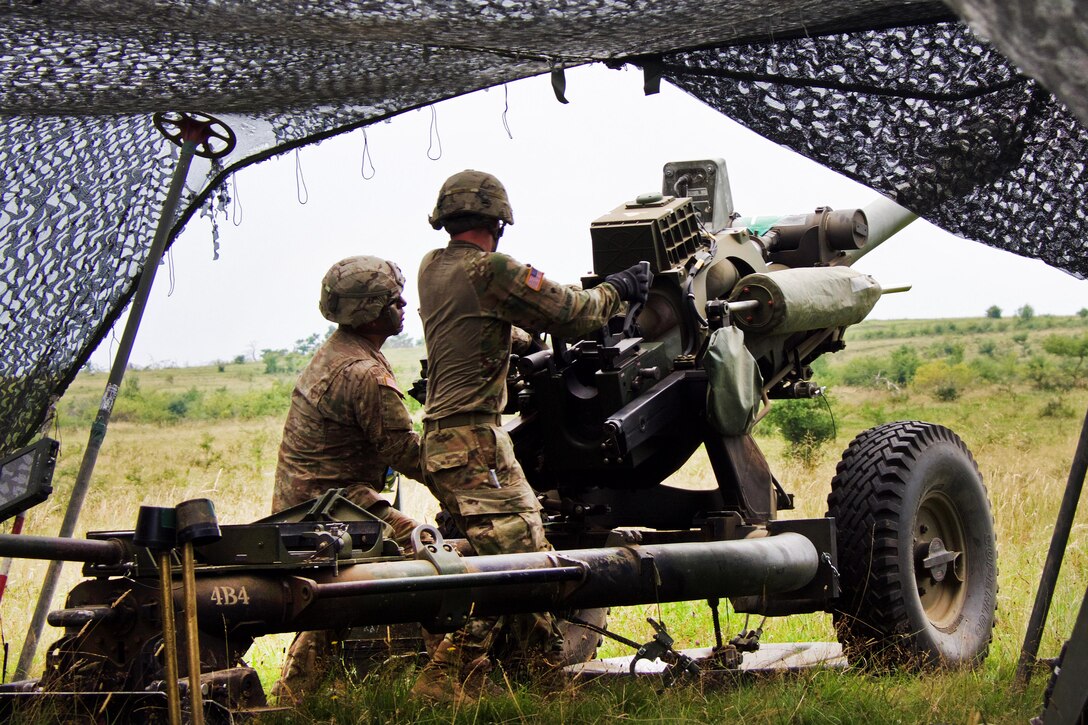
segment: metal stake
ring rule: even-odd
[[[180,698],[178,688],[179,673],[178,668],[176,636],[171,566],[171,552],[163,551],[158,554],[162,609],[165,674],[169,721],[170,725],[180,725],[181,719]]]
[[[200,677],[201,672],[198,619],[197,613],[194,548],[191,540],[183,544],[183,562],[182,569],[185,606],[184,611],[186,634],[191,721],[192,725],[204,725],[203,700]]]
[[[212,117],[196,118],[188,114],[180,114],[180,121],[167,121],[179,127],[179,132],[173,136],[166,134],[174,141],[182,140],[180,154],[149,252],[142,269],[122,337],[90,435],[59,534],[63,539],[72,537],[90,483],[91,477],[108,425],[113,408],[157,270],[167,244],[193,155],[216,157],[228,153],[233,146],[233,134],[227,129],[230,139],[212,130],[212,122],[224,125]],[[38,644],[63,566],[64,561],[50,561],[15,672],[15,680],[26,678],[36,653]],[[215,152],[207,144],[212,135],[228,140],[227,148]],[[156,125],[162,130],[161,116],[156,116]]]

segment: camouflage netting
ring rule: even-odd
[[[1083,275],[1088,273],[1085,209],[1085,128],[1043,88],[1019,74],[1001,54],[972,35],[942,3],[898,0],[779,0],[772,15],[748,0],[552,0],[348,1],[143,0],[9,1],[0,5],[0,170],[0,455],[35,438],[53,398],[59,396],[125,307],[147,254],[177,152],[151,127],[152,112],[190,109],[217,115],[238,133],[239,145],[221,164],[195,163],[173,234],[210,202],[231,171],[274,154],[448,97],[561,68],[595,61],[642,66],[651,80],[659,75],[766,136],[885,193],[948,230]],[[1020,38],[1046,26],[1045,11],[1016,13],[1018,27],[997,39],[1001,48],[1036,47]],[[988,35],[1004,28],[984,0],[962,0]],[[1068,102],[1083,102],[1086,73],[1067,73],[1055,87]],[[1085,38],[1083,11],[1061,7],[1066,32]]]
[[[1088,130],[1035,81],[1025,79],[997,52],[957,22],[666,54],[663,72],[680,87],[743,124],[788,147],[877,190],[947,231],[1050,264],[1082,276],[1088,273],[1088,250],[1083,242],[1070,243],[1067,233],[1088,229],[1088,173]]]

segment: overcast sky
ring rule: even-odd
[[[876,193],[760,137],[664,82],[660,95],[643,96],[641,72],[592,67],[567,71],[567,106],[556,102],[547,78],[536,78],[441,103],[430,109],[411,112],[366,130],[370,158],[362,175],[364,132],[354,132],[245,169],[236,175],[238,209],[230,219],[219,218],[221,257],[213,261],[210,223],[195,219],[174,246],[170,265],[161,267],[130,360],[137,365],[199,364],[268,348],[291,348],[297,340],[328,329],[316,306],[320,279],[331,264],[348,255],[369,254],[396,260],[408,277],[406,333],[420,336],[414,279],[421,256],[447,239],[426,224],[439,186],[447,176],[468,167],[495,173],[508,189],[516,219],[499,248],[560,282],[575,282],[591,269],[589,223],[642,192],[659,191],[665,162],[719,157],[726,160],[736,210],[744,215],[808,212],[819,206],[863,207],[878,197]],[[1044,264],[954,237],[920,219],[855,265],[887,287],[912,284],[913,291],[884,297],[869,317],[910,318],[982,316],[990,305],[999,305],[1007,316],[1026,303],[1039,314],[1071,314],[1088,305],[1088,283]],[[117,346],[109,335],[91,359],[97,367],[107,367]],[[114,331],[119,340],[124,317]]]

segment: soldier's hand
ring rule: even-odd
[[[640,262],[627,269],[607,276],[604,282],[612,285],[618,291],[620,299],[625,301],[642,303],[646,301],[653,276],[650,270],[648,262]]]

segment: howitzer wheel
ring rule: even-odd
[[[974,666],[981,663],[987,654],[995,618],[997,583],[996,545],[990,504],[977,466],[962,440],[947,427],[916,421],[888,423],[863,432],[851,442],[838,465],[828,500],[829,515],[835,518],[841,593],[832,610],[838,636],[850,661],[876,667]]]

